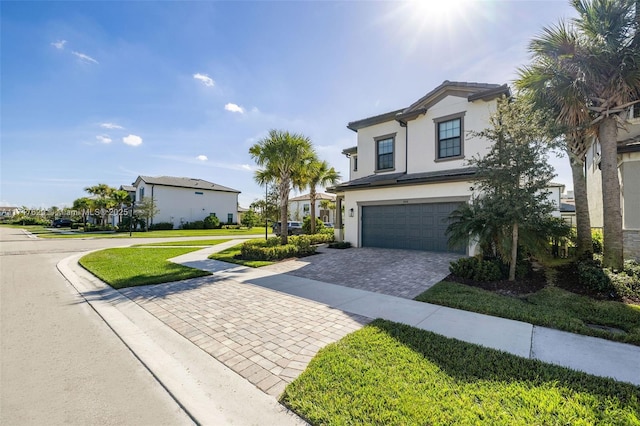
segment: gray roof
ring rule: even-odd
[[[332,192],[363,189],[394,185],[405,185],[442,182],[451,181],[461,181],[470,180],[475,174],[477,169],[474,167],[468,167],[464,168],[452,169],[443,171],[416,173],[409,174],[401,172],[402,173],[380,174],[370,175],[337,185],[331,188],[327,188],[327,191]]]
[[[139,176],[133,185],[135,185],[141,180],[148,184],[176,187],[219,191],[240,193],[240,191],[200,179],[181,177],[162,176],[158,177],[143,176]]]
[[[130,185],[121,185],[120,188],[120,190],[122,190],[130,192],[135,192],[136,190],[136,188],[134,186]]]
[[[561,201],[560,206],[560,212],[567,212],[567,213],[571,212],[575,212],[575,205],[568,203],[562,203]]]
[[[617,151],[619,154],[621,153],[640,152],[640,136],[637,136],[618,142]]]
[[[327,194],[319,192],[320,193],[316,193],[316,200],[327,200],[334,201],[335,199],[335,195],[329,194]],[[287,201],[301,201],[310,200],[310,194],[308,193],[292,198],[291,198]]]
[[[348,123],[347,127],[353,131],[373,125],[395,120],[404,122],[414,119],[418,116],[425,113],[431,107],[448,95],[453,95],[467,98],[470,103],[476,100],[490,100],[503,95],[510,95],[509,87],[505,84],[502,85],[496,84],[469,82],[453,82],[446,80],[443,83],[431,91],[408,107],[398,110],[355,121]]]

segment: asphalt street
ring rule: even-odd
[[[57,262],[73,253],[102,248],[131,244],[130,240],[31,239],[20,230],[0,227],[0,425],[16,425],[101,424],[170,425],[192,424],[191,420],[169,394],[63,277],[56,268]],[[142,244],[146,240],[135,240]]]

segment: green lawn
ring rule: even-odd
[[[135,286],[162,283],[209,275],[212,273],[168,262],[168,259],[197,250],[199,248],[112,248],[91,253],[81,258],[79,262],[83,267],[116,289]]]
[[[241,254],[240,244],[229,248],[217,253],[215,253],[209,256],[209,259],[212,259],[232,263],[239,264],[245,266],[252,267],[256,268],[269,265],[276,263],[272,261],[252,261],[237,259],[234,257]]]
[[[496,316],[507,318],[581,334],[594,336],[616,341],[640,345],[640,306],[613,301],[599,301],[554,287],[547,287],[531,295],[516,298],[496,294],[492,292],[458,283],[442,281],[416,297],[415,300]],[[617,328],[627,333],[621,334],[590,328],[585,324],[592,324]]]
[[[216,239],[214,240],[194,240],[182,241],[166,242],[158,243],[140,244],[134,245],[131,247],[164,247],[187,246],[211,246],[219,244],[225,242],[231,241],[231,239]]]
[[[264,235],[265,231],[264,227],[255,227],[251,229],[221,229],[199,230],[163,230],[144,232],[132,232],[132,238],[156,238],[179,237],[212,236],[231,236]],[[13,227],[25,229],[41,238],[129,238],[129,232],[116,233],[112,232],[108,233],[92,232],[86,233],[64,228],[62,232],[75,232],[72,234],[62,234],[57,231],[54,231],[41,226],[28,227],[14,226]],[[272,229],[268,228],[269,234],[272,235]]]
[[[280,399],[283,403],[314,425],[448,425],[452,424],[531,425],[640,425],[640,388],[520,357],[447,338],[408,326],[377,319],[369,325],[322,349],[298,378],[288,386]]]

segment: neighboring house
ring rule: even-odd
[[[349,123],[347,127],[357,133],[357,146],[342,151],[350,160],[350,180],[329,189],[337,196],[337,212],[344,205],[344,232],[339,222],[336,226],[337,238],[341,238],[356,246],[410,249],[474,254],[475,244],[451,249],[445,234],[449,214],[463,203],[469,202],[474,191],[473,184],[475,169],[466,165],[466,160],[476,155],[485,155],[491,147],[491,141],[468,135],[468,131],[480,131],[488,127],[490,115],[496,110],[498,97],[511,94],[507,85],[446,81],[406,108]],[[561,185],[553,185],[550,196],[558,207],[560,202]]]
[[[10,218],[18,214],[19,213],[19,209],[18,207],[8,206],[0,206],[0,218]]]
[[[119,190],[123,190],[128,192],[131,199],[131,200],[135,202],[136,198],[136,187],[132,185],[121,185],[119,188]]]
[[[289,199],[288,209],[289,213],[289,219],[299,221],[303,220],[303,218],[310,215],[310,194],[306,194]],[[323,193],[316,193],[315,211],[317,216],[324,222],[334,222],[334,210],[330,209],[322,209],[321,207],[322,201],[326,200],[334,203],[336,199],[335,195]]]
[[[640,103],[630,109],[626,129],[619,130],[618,137],[618,168],[620,183],[624,247],[624,258],[634,258],[640,260]],[[600,167],[601,154],[600,145],[596,140],[586,154],[585,167],[591,226],[597,228],[603,226],[602,182]]]
[[[560,214],[565,223],[573,228],[577,225],[576,218],[575,206],[574,191],[567,191],[561,198],[560,210]]]
[[[150,224],[164,222],[172,222],[175,228],[179,228],[181,224],[204,219],[212,214],[216,215],[222,223],[238,223],[238,195],[240,191],[200,179],[164,176],[159,177],[139,176],[133,184],[135,191],[137,204],[150,197],[155,200],[155,204],[159,211],[157,215],[153,217]]]

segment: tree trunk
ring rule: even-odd
[[[316,219],[315,221],[316,213],[315,209],[316,195],[316,189],[314,188],[310,188],[310,213],[311,217],[310,228],[310,233],[315,235],[316,231]]]
[[[603,230],[604,234],[603,249],[603,266],[617,270],[621,270],[623,266],[623,246],[622,219],[620,201],[620,185],[618,176],[617,153],[617,124],[614,118],[610,116],[604,118],[599,127],[598,136],[601,146],[601,166],[603,206]]]
[[[514,223],[512,230],[512,240],[511,255],[511,259],[509,271],[509,276],[508,281],[515,281],[516,268],[517,264],[518,240],[518,223]]]
[[[280,221],[281,225],[280,229],[281,235],[281,244],[285,246],[288,242],[288,198],[290,189],[288,181],[283,181],[279,184],[280,200]]]
[[[584,256],[591,257],[593,250],[588,201],[587,187],[583,169],[584,165],[584,158],[579,158],[569,151],[568,151],[571,166],[573,182],[575,204],[577,239],[577,249],[576,253],[580,257]]]

